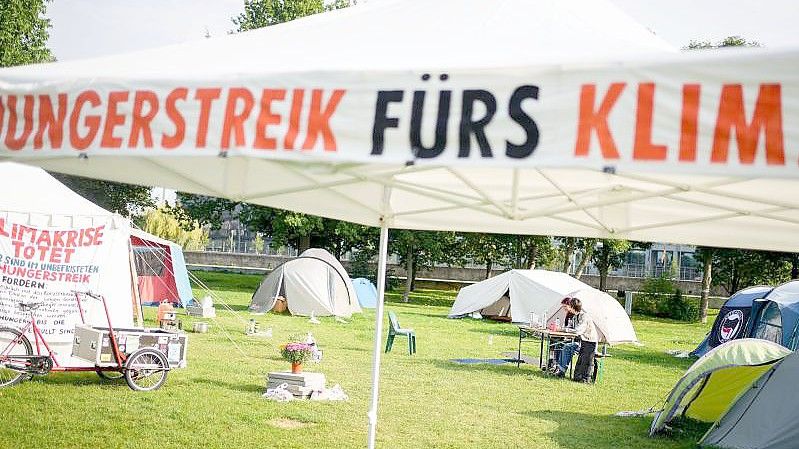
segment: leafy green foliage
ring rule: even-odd
[[[171,214],[169,209],[163,208],[158,209],[150,209],[144,216],[144,231],[154,235],[179,244],[184,250],[193,251],[197,251],[204,250],[208,242],[209,238],[208,231],[202,228],[195,222],[192,229],[186,230],[181,224],[178,219]]]
[[[785,258],[784,253],[733,249],[716,249],[713,254],[713,276],[712,281],[713,285],[722,286],[729,295],[745,287],[756,285],[775,285],[789,280],[791,275],[791,262]]]
[[[756,41],[750,41],[740,36],[729,36],[724,39],[715,43],[711,43],[710,41],[703,41],[691,40],[687,46],[683,47],[684,50],[692,50],[713,49],[729,47],[759,47],[762,45]]]
[[[146,209],[155,205],[152,199],[150,187],[119,183],[61,174],[50,173],[57,179],[71,189],[90,201],[105,209],[118,213],[124,216],[133,216],[141,214]]]
[[[46,45],[49,35],[50,21],[45,17],[46,5],[46,0],[0,0],[0,67],[46,62],[54,61],[54,57]]]
[[[347,0],[337,0],[328,4],[323,0],[244,0],[244,12],[232,19],[237,32],[246,31],[287,22],[298,18],[331,10],[347,7],[355,3]]]
[[[686,298],[676,286],[668,273],[665,273],[659,277],[647,279],[642,286],[642,291],[634,297],[632,311],[646,315],[691,322],[697,321],[700,317],[699,301],[695,298]]]
[[[592,255],[592,260],[600,273],[600,290],[605,290],[606,282],[609,270],[623,266],[625,256],[632,246],[631,242],[626,240],[608,239],[602,239]]]

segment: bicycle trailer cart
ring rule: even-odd
[[[153,391],[164,385],[169,369],[186,367],[187,336],[181,332],[171,332],[153,328],[124,328],[116,329],[112,326],[104,297],[90,293],[75,292],[83,324],[76,325],[73,342],[72,356],[95,365],[74,367],[60,365],[36,323],[35,311],[42,303],[19,303],[20,309],[30,312],[30,319],[23,329],[0,328],[0,387],[11,386],[35,375],[45,375],[52,371],[70,372],[95,371],[101,378],[116,379],[124,377],[129,387],[136,391]],[[81,295],[101,301],[105,310],[108,327],[96,327],[85,324],[81,304]],[[33,334],[35,347],[26,335]]]

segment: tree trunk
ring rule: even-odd
[[[562,270],[564,273],[568,273],[569,269],[571,265],[571,257],[573,253],[576,245],[572,242],[567,242],[564,248],[564,260]]]
[[[405,266],[406,274],[406,278],[405,289],[403,295],[403,302],[409,302],[409,294],[412,289],[413,277],[413,248],[409,244],[406,254],[406,268]]]
[[[600,290],[604,292],[608,289],[606,289],[607,280],[609,269],[608,267],[600,267],[599,270],[600,274],[600,278],[599,289]]]
[[[529,268],[530,269],[532,270],[536,268],[537,250],[537,245],[533,244],[533,245],[529,250],[528,256]]]
[[[576,269],[574,278],[580,279],[586,267],[592,256],[593,252],[593,248],[586,248],[586,249]]]
[[[410,275],[411,280],[411,284],[410,289],[412,292],[416,290],[416,284],[417,264],[415,259],[414,257],[414,262],[412,265],[411,270],[411,277]]]
[[[311,242],[310,235],[304,235],[299,237],[298,242],[298,251],[300,254],[305,251],[309,249],[311,245]]]
[[[712,266],[712,252],[708,251],[705,257],[703,268],[703,272],[702,287],[700,301],[700,317],[703,324],[707,323],[709,300],[709,295],[711,286],[712,274],[711,276]]]
[[[485,279],[487,279],[491,277],[491,273],[493,265],[493,261],[491,260],[487,260],[485,265],[486,269],[485,274]]]
[[[792,264],[791,273],[791,278],[792,280],[799,279],[799,255],[795,254],[793,254],[791,258],[791,266]]]

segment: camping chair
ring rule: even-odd
[[[416,353],[416,337],[413,329],[405,329],[401,328],[398,322],[396,314],[392,311],[388,311],[389,321],[389,328],[385,352],[387,353],[391,351],[393,345],[394,339],[397,335],[403,335],[408,337],[408,342],[409,354],[411,355]]]
[[[602,350],[595,352],[594,357],[594,367],[592,379],[594,383],[598,383],[602,380],[604,369],[604,360],[612,355],[607,352],[607,343],[602,344]]]

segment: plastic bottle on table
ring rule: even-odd
[[[556,318],[555,324],[556,330],[561,330],[561,320],[558,316],[558,318]]]

